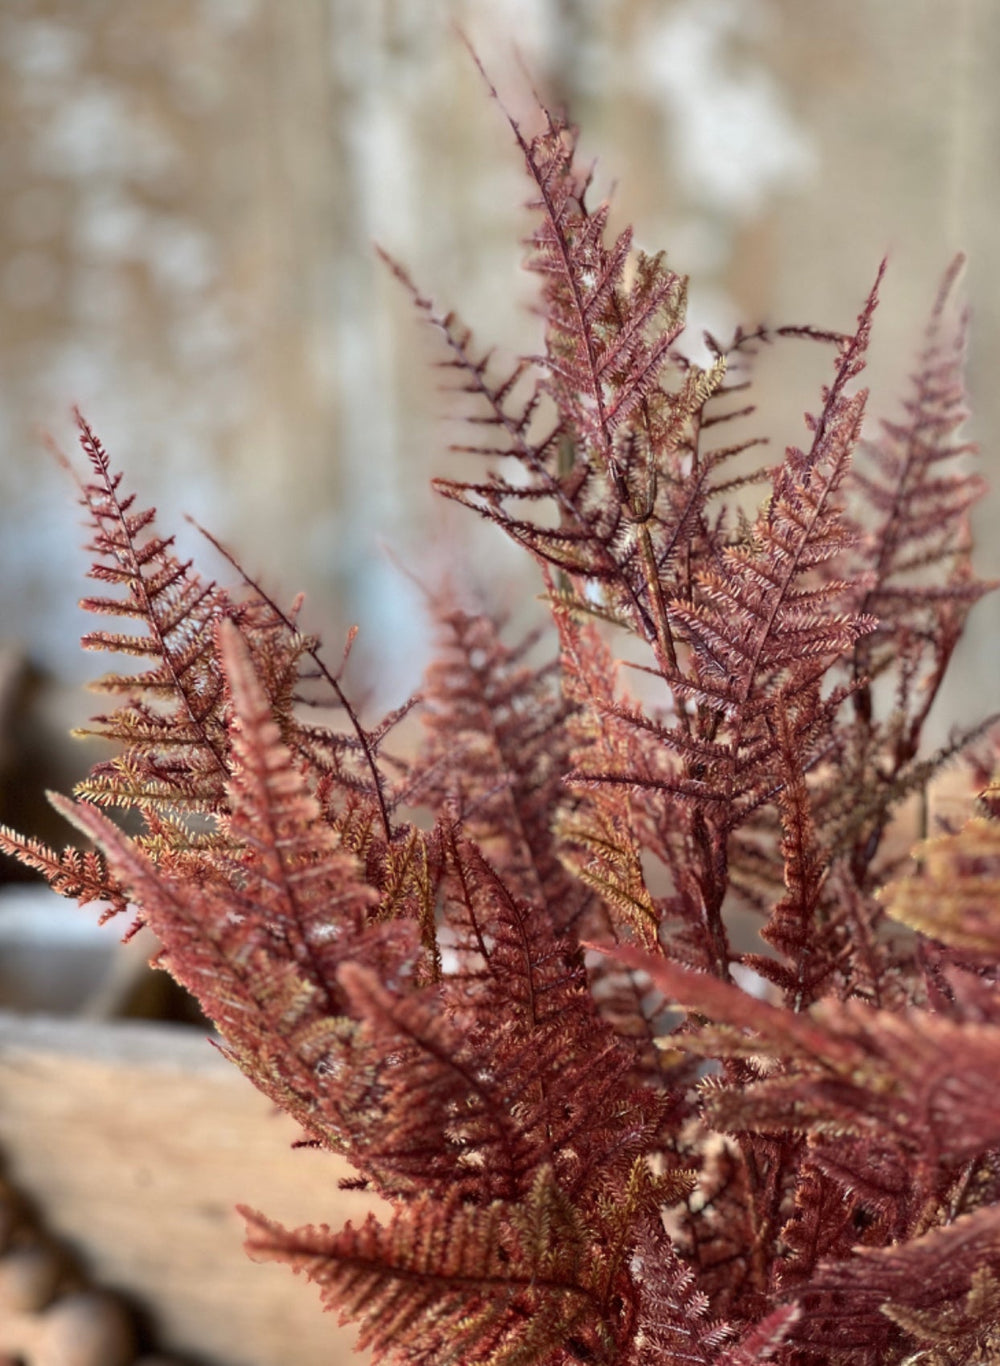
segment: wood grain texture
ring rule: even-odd
[[[334,1366],[362,1360],[352,1353],[353,1332],[322,1313],[315,1289],[279,1267],[253,1265],[242,1251],[242,1224],[233,1207],[243,1201],[286,1223],[325,1222],[337,1225],[370,1209],[371,1197],[337,1191],[337,1181],[351,1170],[328,1153],[290,1148],[298,1129],[266,1101],[196,1031],[162,1025],[96,1023],[0,1015],[0,1147],[8,1176],[36,1203],[49,1230],[78,1253],[93,1281],[133,1299],[151,1314],[160,1350],[186,1353],[209,1366]]]

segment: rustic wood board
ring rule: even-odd
[[[289,1224],[355,1221],[374,1205],[371,1197],[337,1191],[337,1181],[351,1169],[327,1153],[289,1147],[299,1131],[222,1058],[200,1031],[156,1024],[86,1022],[0,1013],[0,1154],[8,1177],[36,1203],[48,1229],[80,1254],[91,1277],[149,1307],[161,1349],[187,1353],[208,1366],[342,1366],[362,1360],[352,1352],[353,1332],[322,1311],[316,1289],[281,1266],[252,1264],[242,1250],[243,1228],[233,1206],[243,1202]]]

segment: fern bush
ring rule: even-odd
[[[608,204],[592,205],[573,130],[547,114],[534,137],[509,120],[530,178],[535,225],[528,247],[545,330],[539,353],[504,369],[392,266],[439,337],[471,429],[468,478],[437,481],[440,491],[495,524],[537,561],[551,624],[551,657],[538,666],[535,637],[510,643],[492,618],[438,599],[440,651],[418,700],[423,740],[407,759],[391,752],[400,712],[369,722],[296,613],[243,574],[233,590],[204,581],[125,492],[95,434],[80,420],[97,593],[84,604],[108,622],[83,644],[139,661],[99,682],[110,703],[92,730],[117,746],[70,799],[52,799],[95,847],[59,853],[8,830],[3,845],[70,897],[132,907],[163,944],[159,962],[198,997],[235,1065],[301,1124],[306,1140],[344,1155],[385,1212],[356,1227],[285,1229],[247,1210],[249,1254],[304,1271],[377,1359],[421,1366],[752,1366],[963,1366],[1000,1357],[1000,790],[988,786],[969,825],[931,839],[908,874],[883,848],[897,806],[984,731],[971,726],[935,755],[922,752],[921,735],[971,608],[990,587],[972,571],[967,515],[983,484],[967,467],[961,368],[965,322],[947,272],[902,411],[865,441],[863,372],[878,282],[848,334],[804,328],[739,332],[700,367],[681,350],[686,284],[665,262],[608,233]],[[801,447],[757,469],[750,430],[753,352],[769,342],[826,346],[831,367]],[[758,919],[757,951],[734,946],[733,915]],[[128,838],[106,812],[137,812],[143,830]],[[628,690],[633,669],[645,670],[641,698]]]

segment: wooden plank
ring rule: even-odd
[[[245,1202],[286,1223],[327,1222],[336,1227],[373,1207],[372,1197],[337,1191],[337,1181],[351,1170],[328,1153],[290,1147],[298,1127],[273,1108],[195,1029],[144,1023],[96,1023],[0,1014],[0,1145],[7,1175],[39,1208],[49,1230],[79,1254],[93,1280],[149,1306],[161,1349],[186,1353],[217,1366],[334,1366],[359,1361],[350,1348],[355,1333],[322,1313],[316,1289],[280,1266],[252,1264],[242,1251],[242,1224],[233,1207]]]

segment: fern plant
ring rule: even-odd
[[[243,574],[231,590],[203,580],[124,491],[96,435],[79,421],[88,477],[82,488],[101,594],[84,600],[95,615],[135,621],[90,632],[86,647],[137,657],[140,669],[101,680],[113,706],[93,727],[118,747],[68,799],[52,798],[95,848],[59,852],[7,830],[2,844],[69,896],[135,908],[163,944],[159,962],[199,998],[236,1066],[300,1123],[307,1141],[344,1155],[387,1212],[356,1226],[285,1229],[247,1210],[249,1254],[304,1271],[377,1359],[421,1366],[752,1366],[941,1366],[994,1361],[1000,1351],[1000,828],[993,786],[968,826],[931,840],[908,875],[883,845],[894,811],[984,731],[984,721],[928,756],[920,738],[972,605],[990,588],[971,568],[968,511],[982,489],[962,437],[964,316],[954,303],[955,265],[943,281],[902,413],[863,440],[866,393],[859,385],[877,301],[877,280],[849,334],[806,328],[738,332],[701,367],[680,350],[686,283],[665,262],[608,233],[608,205],[593,206],[571,127],[546,113],[533,137],[509,119],[530,179],[535,222],[526,263],[539,277],[543,348],[504,369],[390,263],[439,338],[471,427],[468,478],[438,480],[439,491],[502,529],[538,562],[552,629],[550,657],[538,665],[538,635],[512,643],[490,615],[436,600],[441,648],[420,696],[423,740],[407,758],[391,752],[401,710],[371,724],[296,614]],[[748,396],[755,350],[787,339],[828,347],[831,367],[801,447],[758,469]],[[733,917],[757,917],[759,947],[738,948]],[[142,830],[128,837],[107,812],[137,813]]]

